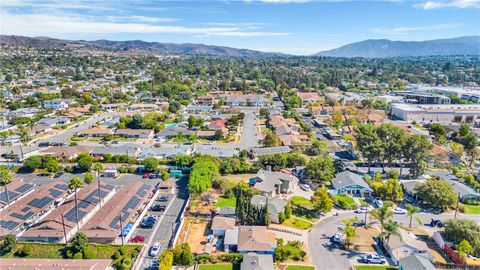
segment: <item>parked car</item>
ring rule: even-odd
[[[150,207],[150,211],[157,211],[161,212],[165,211],[165,207],[166,208],[164,205],[160,205],[156,204],[158,205],[154,205]]]
[[[160,244],[157,242],[155,243],[154,244],[151,248],[150,247],[149,254],[152,258],[153,257],[157,256],[159,253],[160,248]]]
[[[167,197],[169,196],[159,196],[157,199],[157,201],[162,202],[167,202],[169,198]]]
[[[208,142],[204,143],[204,145],[213,145],[213,143],[211,142]]]
[[[311,187],[309,185],[305,184],[301,184],[299,185],[302,190],[307,191],[311,191]]]
[[[383,256],[382,256],[375,254],[371,254],[363,256],[363,261],[367,264],[384,264],[386,262],[386,258]]]
[[[437,227],[442,228],[444,225],[442,221],[437,219],[431,219],[430,226],[435,227]]]
[[[359,214],[363,214],[369,211],[368,207],[364,206],[365,207],[356,208],[358,209],[354,210],[354,212]]]
[[[130,239],[130,242],[135,243],[144,243],[145,239],[145,238],[139,235],[138,235],[134,236],[134,237]]]
[[[415,199],[413,197],[407,196],[406,196],[404,200],[406,201],[404,202],[410,203],[410,204],[415,202]]]
[[[151,174],[152,173],[145,173],[143,176],[143,178],[149,178]]]
[[[154,225],[156,221],[156,217],[154,216],[150,216],[146,218],[141,222],[140,227],[140,228],[144,228],[149,229],[153,228]]]
[[[149,179],[153,179],[157,178],[157,174],[156,173],[152,173],[151,175],[150,173]]]
[[[340,243],[342,242],[343,234],[339,232],[337,232],[332,238],[332,242],[336,243]]]
[[[406,214],[407,210],[399,207],[397,207],[393,209],[393,212],[396,214]]]

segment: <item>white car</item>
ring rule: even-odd
[[[364,207],[366,206],[362,207],[361,207],[355,210],[354,212],[359,214],[363,214],[368,212],[369,211],[368,207]]]
[[[211,142],[208,142],[204,143],[204,145],[213,145],[213,143]]]
[[[398,208],[394,208],[393,211],[395,214],[406,214],[407,210],[406,210],[402,208],[396,207]]]
[[[375,254],[371,254],[363,256],[363,261],[367,264],[371,264],[369,263],[376,264],[384,264],[386,262],[386,258],[383,256],[382,256]]]
[[[339,232],[337,232],[332,238],[332,242],[336,243],[340,243],[342,242],[343,234]]]
[[[302,190],[307,191],[311,191],[311,189],[309,185],[305,184],[301,184],[299,185]]]
[[[152,257],[158,256],[159,252],[160,246],[159,242],[157,242],[150,248],[149,253],[149,255]]]

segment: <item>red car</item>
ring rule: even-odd
[[[145,238],[139,235],[134,236],[131,240],[130,238],[130,242],[135,243],[144,243],[145,239]]]
[[[147,178],[148,179],[150,177],[151,173],[145,173],[143,176],[143,178]]]

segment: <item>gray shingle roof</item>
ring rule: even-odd
[[[435,268],[431,262],[427,259],[417,254],[413,254],[409,256],[400,260],[399,263],[400,267],[405,270],[435,270]]]
[[[274,269],[273,266],[273,257],[272,255],[264,254],[260,254],[250,253],[243,256],[243,260],[241,264],[241,270],[269,270]]]
[[[342,188],[346,187],[350,185],[356,185],[360,186],[364,188],[370,189],[370,188],[366,182],[357,174],[353,173],[349,171],[344,171],[336,174],[334,179],[332,179],[332,186],[336,189]]]

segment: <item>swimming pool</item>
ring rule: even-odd
[[[170,128],[175,127],[179,124],[175,123],[171,123],[169,124],[165,124],[164,127],[166,128]]]

